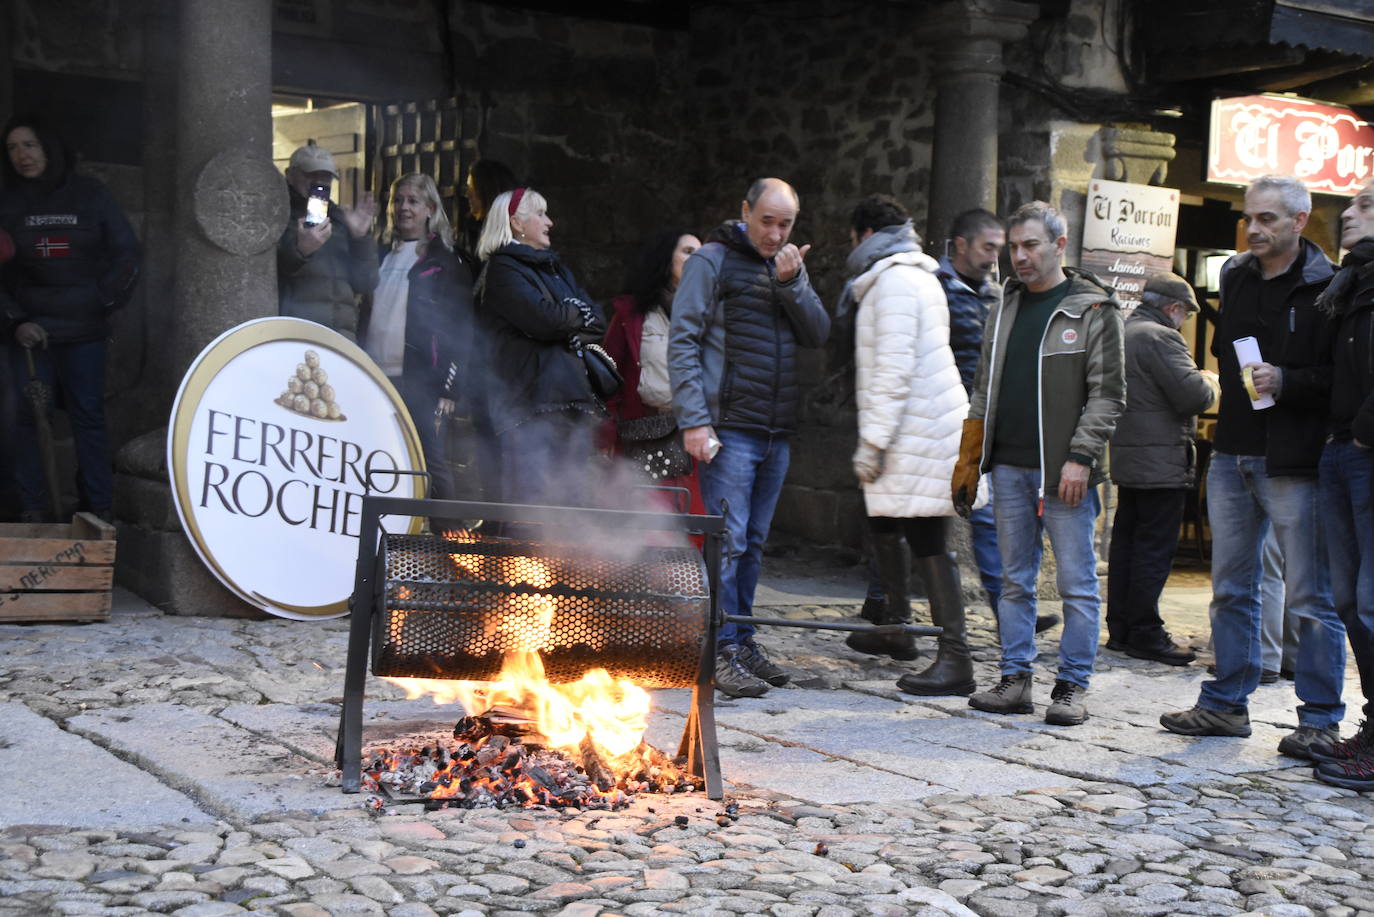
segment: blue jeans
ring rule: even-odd
[[[1330,566],[1332,595],[1336,612],[1346,627],[1351,649],[1355,656],[1365,703],[1363,713],[1367,719],[1374,719],[1374,452],[1346,441],[1327,443],[1320,463],[1319,492]]]
[[[725,502],[726,533],[720,573],[719,600],[722,613],[729,615],[752,615],[754,596],[760,573],[763,547],[789,465],[789,439],[785,436],[771,436],[727,429],[717,429],[716,435],[723,445],[714,459],[699,466],[703,500],[708,513],[720,513],[721,501]],[[751,625],[726,622],[717,635],[717,647],[743,643],[752,639],[756,629]]]
[[[971,528],[971,541],[976,566],[992,612],[996,616],[1002,589],[1002,562],[998,547],[996,523],[992,500],[986,506],[972,512],[968,518]]]
[[[1269,477],[1263,456],[1240,456],[1214,452],[1207,478],[1208,514],[1212,535],[1213,637],[1216,655],[1216,678],[1203,683],[1197,704],[1219,712],[1246,713],[1248,698],[1258,685],[1262,669],[1260,588],[1263,572],[1261,553],[1268,530],[1273,527],[1282,553],[1288,612],[1299,617],[1299,646],[1295,672],[1295,691],[1301,702],[1297,709],[1299,724],[1322,729],[1339,723],[1345,712],[1341,697],[1345,659],[1345,631],[1334,610],[1315,478],[1299,476]]]
[[[1093,501],[1086,497],[1073,508],[1051,493],[1044,494],[1043,516],[1036,514],[1042,475],[1039,470],[996,464],[991,471],[996,501],[993,507],[1004,576],[999,611],[1002,675],[1030,674],[1036,654],[1035,637],[1037,583],[1043,549],[1043,534],[1047,532],[1057,561],[1057,585],[1063,601],[1064,621],[1057,678],[1087,688],[1093,669],[1099,636],[1100,602],[1093,537],[1096,514]]]
[[[96,512],[110,512],[113,500],[113,475],[104,415],[106,342],[102,340],[74,344],[50,344],[45,348],[32,350],[37,374],[63,406],[70,420],[78,468],[77,484],[82,507]],[[13,345],[10,350],[11,373],[15,391],[19,392],[18,431],[15,460],[21,507],[25,511],[47,511],[49,503],[32,405],[22,394],[30,379],[27,360],[23,348]]]

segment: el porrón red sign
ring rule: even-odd
[[[1354,197],[1374,174],[1374,127],[1347,108],[1289,96],[1257,95],[1213,100],[1211,112],[1207,181],[1243,185],[1265,174],[1284,174],[1297,176],[1314,192]]]

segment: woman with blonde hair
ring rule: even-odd
[[[464,394],[473,325],[472,272],[453,250],[453,232],[434,181],[428,174],[412,173],[400,177],[391,186],[388,224],[383,234],[380,276],[366,324],[364,348],[398,389],[417,427],[436,498],[454,497],[452,478],[438,432],[438,423],[451,414]]]
[[[550,247],[551,221],[544,197],[532,189],[521,187],[497,196],[487,214],[477,252],[486,263],[480,282],[480,313],[488,335],[490,411],[501,445],[504,498],[507,502],[589,504],[596,483],[592,478],[595,430],[607,411],[592,386],[582,357],[587,345],[600,343],[606,327],[601,311]]]

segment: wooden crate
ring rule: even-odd
[[[116,544],[116,529],[89,513],[77,513],[70,524],[0,524],[0,623],[35,622],[86,622],[107,620],[110,612]]]

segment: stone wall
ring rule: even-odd
[[[927,54],[918,46],[920,19],[909,10],[885,5],[813,0],[762,5],[710,6],[693,11],[689,63],[689,187],[699,224],[705,228],[737,216],[745,188],[754,177],[774,175],[790,180],[802,198],[802,209],[792,240],[814,245],[806,261],[812,282],[832,310],[845,279],[844,261],[849,252],[848,217],[856,201],[869,193],[891,193],[904,203],[921,226],[927,205],[933,113],[932,80]],[[861,499],[849,466],[855,435],[848,340],[837,334],[826,351],[806,354],[803,375],[810,386],[802,428],[792,445],[792,469],[775,517],[775,528],[821,543],[858,545],[862,526]]]

